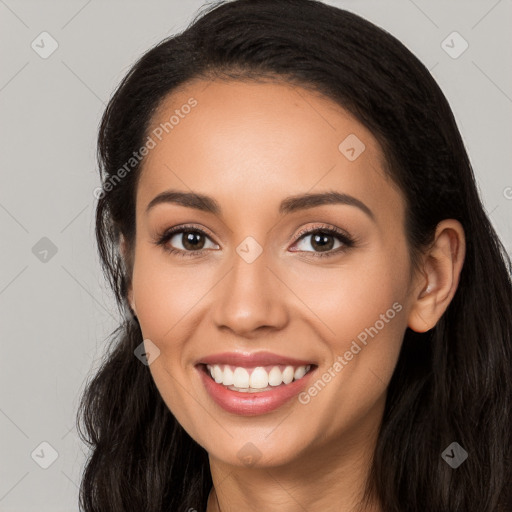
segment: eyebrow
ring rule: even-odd
[[[368,206],[358,199],[350,195],[333,191],[321,193],[307,193],[299,195],[287,197],[281,203],[279,207],[279,214],[284,215],[289,214],[300,210],[312,208],[323,205],[340,204],[357,207],[373,220],[375,221],[375,216]],[[183,192],[175,190],[168,190],[159,194],[151,200],[146,209],[146,214],[158,204],[167,203],[172,203],[217,215],[221,215],[221,208],[218,202],[212,197],[198,193],[188,192]]]

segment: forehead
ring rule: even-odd
[[[138,210],[144,208],[154,196],[169,188],[214,195],[220,203],[235,208],[237,203],[247,209],[255,209],[278,204],[284,196],[335,189],[355,196],[370,198],[376,208],[389,202],[400,203],[400,194],[384,173],[382,151],[373,134],[339,105],[326,97],[291,84],[278,82],[196,81],[167,96],[154,115],[148,133],[155,143],[144,160],[137,193]]]

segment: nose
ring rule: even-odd
[[[276,267],[269,259],[265,250],[256,259],[250,263],[236,253],[233,259],[233,265],[214,292],[213,318],[217,328],[231,331],[239,337],[251,338],[260,335],[262,331],[270,331],[282,329],[288,323],[288,316],[286,304],[286,298],[290,292],[277,276]]]

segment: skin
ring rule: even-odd
[[[387,387],[393,373],[406,327],[422,333],[432,328],[447,308],[456,290],[465,252],[464,231],[458,222],[449,218],[438,225],[434,244],[423,256],[419,270],[413,271],[404,229],[405,205],[403,194],[385,174],[383,153],[374,135],[332,100],[301,88],[278,82],[195,81],[167,97],[153,118],[151,130],[193,97],[199,103],[146,157],[137,190],[135,248],[122,244],[122,252],[134,251],[132,282],[128,297],[145,337],[161,350],[149,368],[164,401],[188,433],[208,451],[214,487],[208,501],[208,511],[353,511],[360,500],[384,409]],[[268,351],[315,362],[320,377],[367,327],[373,326],[396,302],[403,307],[307,405],[295,399],[269,414],[245,417],[226,412],[210,399],[194,366],[200,357],[226,351]],[[182,259],[154,243],[159,232],[188,222],[208,232],[201,255]],[[374,220],[354,205],[328,204],[280,216],[279,202],[290,195],[334,190],[357,198],[373,211]],[[221,216],[175,204],[159,204],[146,213],[146,207],[155,196],[167,189],[198,192],[214,197],[223,210]],[[311,233],[298,240],[299,230],[319,226],[338,227],[357,239],[356,245],[336,254],[342,242],[334,238],[330,257],[320,258]],[[367,147],[355,161],[348,160],[337,147],[350,134],[355,134]],[[262,249],[260,257],[248,264],[235,250],[247,236],[253,237]],[[258,450],[259,460],[249,467],[236,454],[250,441]],[[166,244],[186,252],[181,233],[175,235]],[[379,502],[364,510],[381,511]]]

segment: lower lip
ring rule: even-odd
[[[207,391],[215,402],[225,410],[231,413],[244,416],[250,416],[268,413],[277,409],[297,395],[307,386],[311,376],[317,368],[310,370],[304,377],[289,384],[278,386],[274,389],[262,392],[239,392],[231,390],[221,384],[219,384],[208,375],[207,375],[202,366],[196,367]]]

